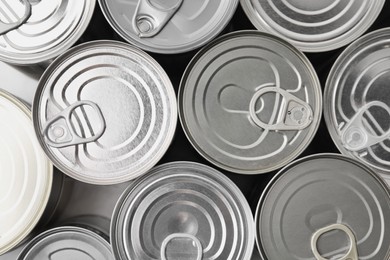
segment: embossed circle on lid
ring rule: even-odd
[[[350,259],[387,260],[390,256],[390,221],[390,192],[389,188],[380,177],[375,174],[372,170],[356,160],[338,154],[320,154],[306,157],[292,163],[279,172],[269,184],[261,196],[256,213],[256,226],[257,242],[263,259],[285,259],[298,260],[305,259],[316,260],[313,249],[317,249],[325,259],[349,259],[341,257],[347,254],[349,248],[354,249],[358,256]],[[316,244],[312,246],[311,242],[315,235],[324,228],[332,231],[323,233]]]
[[[40,81],[33,105],[33,116],[36,133],[41,144],[48,156],[59,169],[70,176],[81,181],[93,184],[111,184],[124,182],[142,175],[156,164],[164,154],[172,140],[177,123],[177,109],[175,93],[168,77],[159,64],[144,52],[127,44],[113,41],[98,41],[80,45],[71,49],[53,62],[45,72]]]
[[[114,255],[119,259],[143,260],[150,259],[157,259],[220,260],[245,260],[250,258],[254,244],[254,229],[252,213],[245,198],[236,185],[221,173],[209,167],[200,164],[188,162],[175,162],[156,167],[146,175],[137,180],[124,192],[115,209],[111,229],[111,236]]]
[[[48,202],[52,186],[53,176],[53,167],[42,150],[35,136],[30,110],[18,100],[7,93],[0,91],[0,189],[0,255],[6,252],[14,247],[26,237],[34,228],[42,216]]]
[[[116,31],[120,35],[129,42],[145,50],[153,52],[168,54],[186,52],[200,47],[216,37],[226,26],[232,17],[237,7],[239,0],[199,0],[195,1],[181,0],[130,0],[126,1],[120,0],[100,0],[99,3],[108,21]]]
[[[378,171],[390,182],[390,97],[390,89],[388,85],[390,78],[390,29],[386,28],[367,34],[353,43],[343,52],[335,63],[328,77],[325,89],[324,101],[326,105],[324,111],[324,116],[331,136],[338,148],[343,154],[353,157]]]
[[[75,1],[63,0],[0,0],[0,31],[0,60],[15,64],[34,64],[46,61],[56,57],[71,47],[81,37],[88,25],[94,11],[96,0],[79,0]]]
[[[73,260],[79,259],[109,260],[114,260],[109,243],[97,234],[87,229],[68,226],[51,229],[39,235],[29,242],[18,257],[18,260],[66,259]]]
[[[188,66],[182,78],[179,91],[179,115],[186,134],[191,143],[202,156],[217,166],[229,171],[247,174],[255,174],[267,172],[280,168],[298,156],[308,145],[314,136],[320,121],[322,106],[322,97],[320,84],[313,68],[305,56],[289,43],[274,36],[256,31],[242,31],[225,35],[212,42],[198,53]]]
[[[248,17],[257,29],[271,33],[286,39],[302,50],[310,52],[318,52],[332,50],[343,46],[353,41],[365,32],[377,18],[384,4],[385,0],[326,0],[317,1],[296,0],[241,0],[241,4]]]

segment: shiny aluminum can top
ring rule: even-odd
[[[10,63],[23,65],[40,63],[54,58],[62,53],[66,50],[74,45],[84,32],[88,25],[94,11],[96,0],[79,0],[75,1],[63,0],[1,0],[0,5],[0,60]]]
[[[53,173],[53,169],[52,165],[43,152],[35,136],[30,111],[25,105],[14,97],[4,91],[0,91],[0,174],[1,178],[0,185],[0,255],[10,250],[20,243],[33,229],[38,223],[41,218],[48,203],[50,194],[52,189]]]
[[[267,0],[241,0],[241,4],[248,17],[257,29],[271,33],[286,39],[303,51],[312,52],[319,52],[331,50],[341,47],[348,44],[363,34],[377,18],[384,4],[385,0],[326,0],[318,1],[296,0],[285,0],[281,1]]]
[[[197,1],[171,0],[167,1],[159,0],[99,0],[99,3],[108,21],[119,35],[129,42],[147,51],[166,54],[181,53],[196,49],[205,44],[218,35],[225,28],[232,17],[238,4],[239,0],[203,0]]]
[[[324,100],[325,105],[324,116],[331,136],[338,148],[343,154],[353,157],[374,169],[390,181],[390,97],[390,90],[389,86],[390,74],[390,28],[385,28],[370,33],[362,37],[346,48],[335,63],[328,77],[325,89]]]
[[[61,171],[78,180],[93,184],[112,184],[124,182],[142,175],[156,164],[168,148],[173,138],[177,120],[177,109],[175,93],[169,78],[157,62],[144,52],[127,44],[113,41],[97,41],[80,45],[73,48],[55,60],[48,68],[40,80],[33,104],[33,117],[35,130],[41,145],[48,156]]]
[[[232,172],[247,174],[265,173],[280,168],[298,156],[308,145],[317,131],[322,111],[322,98],[321,87],[315,71],[306,57],[298,50],[287,42],[272,35],[255,31],[241,31],[228,34],[217,39],[201,50],[189,64],[182,78],[179,91],[179,114],[182,125],[189,140],[199,153],[206,159],[219,167]]]
[[[47,231],[39,235],[29,242],[17,258],[20,260],[66,259],[73,260],[91,259],[98,260],[114,260],[109,243],[101,237],[92,231],[79,227],[64,226],[64,227],[55,228]]]
[[[246,260],[251,258],[254,244],[254,229],[252,213],[245,198],[236,185],[221,173],[207,166],[191,162],[175,162],[156,167],[146,175],[136,180],[123,194],[117,205],[113,215],[111,230],[111,240],[114,254],[118,260],[139,260],[154,259],[169,260],[174,259],[203,260]]]
[[[256,213],[256,236],[259,250],[264,260],[283,259],[295,260],[342,259],[356,260],[360,259],[373,260],[388,260],[390,256],[390,189],[381,178],[367,166],[351,158],[336,154],[318,154],[303,158],[288,165],[273,178],[264,191],[260,199]]]

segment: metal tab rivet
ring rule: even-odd
[[[136,11],[134,17],[133,24],[137,31],[140,38],[152,37],[158,34],[170,20],[172,17],[178,10],[183,2],[183,0],[178,0],[173,6],[166,9],[158,7],[152,4],[150,0],[139,0]]]

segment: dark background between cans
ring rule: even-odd
[[[225,171],[211,164],[198,154],[187,139],[180,123],[178,122],[174,139],[166,154],[158,164],[175,161],[193,161],[208,165],[221,171],[233,181],[241,190],[247,199],[254,214],[258,200],[264,188],[277,171],[256,175],[245,175],[237,174]],[[185,69],[189,62],[198,50],[182,54],[167,55],[148,53],[158,61],[167,73],[171,80],[177,95],[179,88],[181,77]],[[105,19],[100,9],[99,5],[96,5],[93,17],[86,31],[77,43],[78,44],[95,40],[110,39],[125,42],[120,36],[115,33]],[[333,64],[345,47],[331,51],[319,53],[305,53],[311,62],[315,69],[321,82],[322,90],[324,90],[326,79]],[[308,147],[298,158],[312,154],[328,152],[339,153],[333,142],[327,130],[323,117],[322,118],[319,128],[314,138]],[[240,5],[239,5],[231,21],[222,33],[225,34],[233,31],[255,29],[246,16]],[[381,28],[390,27],[390,1],[386,1],[382,11],[375,22],[366,33]],[[0,255],[0,260],[7,259]]]

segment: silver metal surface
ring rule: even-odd
[[[142,175],[158,162],[169,146],[173,137],[177,120],[177,108],[175,94],[170,80],[158,63],[145,53],[127,44],[111,41],[99,41],[80,45],[72,49],[53,62],[42,77],[34,100],[33,115],[35,130],[42,146],[49,157],[58,168],[75,179],[92,184],[113,184],[127,181]]]
[[[254,230],[252,214],[248,204],[241,192],[230,180],[221,173],[209,167],[200,164],[188,162],[175,162],[156,167],[146,175],[136,180],[123,194],[114,211],[111,227],[111,241],[114,254],[117,259],[132,259],[136,260],[153,259],[171,260],[178,259],[198,260],[202,259],[227,260],[245,260],[251,258],[254,242]]]
[[[320,154],[303,158],[288,165],[273,178],[264,191],[258,204],[255,223],[258,246],[263,259],[315,260],[332,259],[352,259],[387,260],[390,256],[390,232],[388,232],[390,224],[390,189],[381,178],[368,167],[358,161],[345,156],[334,154]],[[312,241],[313,237],[316,242],[314,246]]]
[[[373,32],[359,39],[352,44],[343,52],[335,63],[328,77],[325,90],[324,100],[325,104],[324,115],[328,129],[336,145],[342,153],[355,158],[382,174],[390,182],[390,103],[388,83],[390,78],[390,29],[382,29]]]
[[[81,259],[108,260],[115,260],[111,252],[110,244],[100,236],[90,230],[78,227],[68,227],[55,228],[47,231],[34,238],[23,250],[17,259],[20,260],[64,259]]]
[[[298,156],[309,144],[317,130],[321,116],[322,104],[321,87],[313,67],[302,53],[286,42],[271,35],[254,31],[242,31],[229,34],[212,42],[197,54],[188,66],[181,81],[179,92],[179,113],[182,125],[188,138],[197,151],[205,158],[217,166],[229,171],[248,174],[264,173],[280,168]]]
[[[37,1],[27,0],[20,1],[14,0],[0,0],[0,60],[10,63],[23,65],[40,63],[51,59],[59,55],[69,48],[72,47],[84,32],[88,25],[93,13],[96,2],[95,0],[80,0],[76,1],[60,0],[41,0]]]
[[[0,89],[4,90],[8,92],[17,97],[30,107],[40,78],[44,71],[44,67],[32,66],[14,66],[0,61],[0,81],[7,84],[1,84]]]
[[[186,52],[198,48],[217,36],[227,25],[234,13],[238,4],[239,0],[202,0],[198,1],[182,0],[171,0],[167,1],[157,0],[131,0],[127,1],[119,0],[99,0],[99,3],[108,21],[119,35],[129,42],[145,50],[153,52],[169,54]]]
[[[319,52],[331,50],[341,47],[348,44],[363,34],[372,24],[379,14],[384,4],[385,0],[326,0],[318,1],[296,0],[241,0],[241,4],[248,17],[257,29],[271,33],[288,40],[300,49],[309,52]]]

